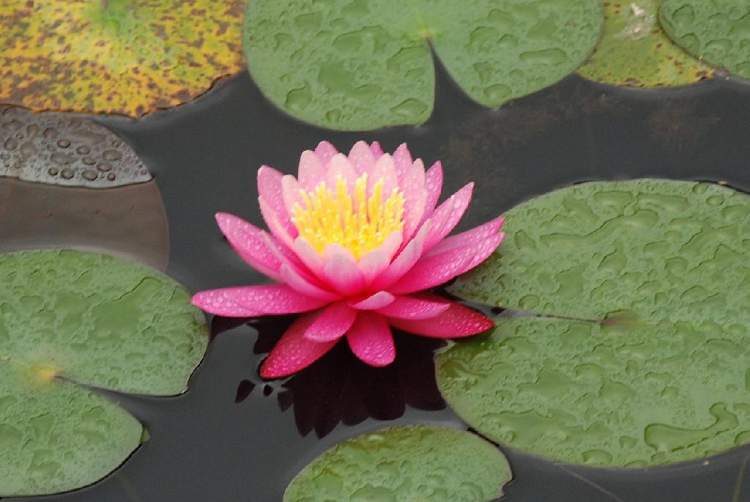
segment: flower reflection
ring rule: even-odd
[[[375,368],[362,363],[343,345],[337,346],[317,362],[278,385],[274,394],[282,411],[293,411],[297,428],[302,436],[314,431],[318,437],[327,436],[338,424],[355,425],[369,418],[380,420],[391,420],[401,417],[408,407],[423,410],[439,410],[446,407],[435,382],[433,352],[445,343],[440,340],[410,336],[397,331],[394,338],[400,355],[394,363],[384,368]],[[257,354],[265,354],[271,350],[292,321],[288,318],[266,318],[251,321],[250,325],[259,331],[259,335],[253,350]],[[237,387],[237,402],[241,402],[259,387],[248,380],[243,380]],[[227,330],[245,321],[215,318],[214,329]]]

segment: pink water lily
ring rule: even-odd
[[[412,334],[440,338],[460,338],[486,331],[494,324],[482,314],[427,291],[481,264],[503,241],[502,216],[466,232],[448,237],[466,210],[472,197],[473,183],[469,183],[438,206],[443,175],[440,161],[426,171],[421,159],[414,160],[404,143],[392,155],[384,153],[378,143],[359,142],[354,145],[348,156],[339,153],[329,142],[321,142],[315,150],[302,153],[297,178],[264,165],[258,172],[259,205],[270,234],[231,214],[218,213],[215,220],[231,245],[247,264],[271,278],[276,283],[202,291],[193,296],[193,303],[208,313],[230,317],[251,317],[279,314],[303,313],[284,334],[261,367],[262,378],[278,378],[290,375],[312,364],[345,337],[353,353],[365,363],[377,367],[389,365],[396,356],[391,326]]]

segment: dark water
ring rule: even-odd
[[[717,80],[678,90],[642,91],[609,88],[571,77],[556,86],[492,112],[471,103],[441,73],[434,116],[424,127],[406,127],[366,134],[334,133],[301,124],[283,115],[266,102],[245,74],[231,80],[195,103],[136,122],[119,119],[103,120],[130,141],[154,174],[165,201],[171,231],[171,259],[168,272],[193,290],[256,282],[262,279],[236,258],[215,227],[212,215],[218,210],[236,213],[260,225],[254,180],[257,168],[264,162],[293,173],[300,153],[325,138],[345,150],[358,139],[377,140],[389,151],[403,141],[427,163],[442,159],[447,175],[445,193],[453,192],[469,179],[477,181],[474,202],[461,227],[473,226],[537,194],[583,180],[652,177],[722,181],[750,191],[750,126],[750,84]],[[292,475],[325,449],[346,437],[387,425],[418,422],[461,425],[436,392],[430,353],[436,343],[401,336],[398,365],[380,373],[363,367],[340,349],[291,381],[266,384],[257,376],[257,367],[286,320],[268,320],[250,325],[214,320],[214,338],[205,361],[193,377],[190,393],[177,398],[161,399],[115,396],[149,428],[151,439],[118,471],[94,486],[76,492],[38,500],[74,502],[278,501]],[[742,483],[749,470],[750,446],[708,460],[667,468],[631,471],[611,471],[561,466],[507,450],[516,478],[506,489],[508,502],[655,501],[750,501],[750,480]]]

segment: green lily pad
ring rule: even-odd
[[[557,316],[601,320],[618,311],[632,311],[642,320],[750,320],[750,248],[750,196],[716,184],[646,179],[629,181],[585,183],[552,192],[515,207],[507,213],[505,226],[507,238],[490,260],[457,282],[451,290],[454,294],[490,305]]]
[[[462,502],[488,502],[502,496],[502,488],[513,476],[504,455],[492,444],[471,433],[443,427],[417,425],[388,428],[349,439],[328,450],[301,471],[289,485],[284,495],[284,502],[394,501],[439,500]]]
[[[501,321],[492,335],[456,345],[436,358],[440,390],[453,409],[476,429],[497,442],[558,461],[612,467],[644,467],[702,458],[750,441],[750,401],[745,383],[748,357],[748,325],[734,324],[725,326],[690,322],[637,323],[630,326],[602,327],[595,323],[551,318],[521,318]]]
[[[509,100],[535,92],[558,81],[575,70],[590,54],[597,41],[603,20],[602,7],[600,0],[508,0],[499,4],[491,0],[463,3],[449,0],[404,2],[393,0],[336,0],[324,3],[311,0],[257,0],[248,3],[245,33],[245,46],[250,72],[262,92],[275,104],[295,117],[317,125],[339,130],[366,130],[401,124],[421,124],[431,116],[434,98],[434,68],[430,45],[456,83],[475,101],[487,107],[498,107]]]
[[[750,4],[744,0],[663,0],[660,10],[660,20],[665,31],[674,41],[688,52],[699,58],[745,78],[750,78]]]
[[[750,441],[750,384],[746,378],[750,319],[750,196],[715,184],[658,180],[583,183],[538,197],[507,212],[507,239],[492,259],[454,285],[454,294],[489,304],[529,312],[533,317],[501,320],[493,335],[455,346],[438,357],[438,385],[451,406],[474,427],[497,440],[559,461],[623,467],[661,464],[699,458]]]
[[[713,68],[698,61],[672,42],[662,30],[658,22],[658,9],[660,0],[637,0],[629,2],[604,2],[605,19],[603,36],[589,61],[578,70],[579,74],[591,80],[614,85],[636,87],[654,87],[687,85],[713,76]]]
[[[145,267],[100,254],[53,250],[0,254],[0,383],[0,446],[7,461],[0,464],[0,496],[36,495],[71,490],[95,482],[121,464],[139,444],[143,431],[141,425],[123,409],[88,390],[87,386],[148,395],[174,395],[185,391],[189,377],[203,356],[208,341],[204,316],[191,305],[188,292],[170,279]]]

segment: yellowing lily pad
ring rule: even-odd
[[[609,84],[633,87],[655,87],[687,85],[714,75],[711,67],[697,60],[673,43],[662,30],[658,20],[658,9],[660,0],[634,0],[632,1],[609,1],[604,3],[605,22],[603,36],[589,61],[580,68],[578,73],[588,79]]]
[[[122,114],[137,117],[161,108],[171,107],[187,102],[208,90],[218,79],[235,74],[243,68],[241,45],[241,26],[244,0],[231,0],[217,3],[206,0],[50,0],[34,2],[23,0],[5,0],[0,16],[0,102],[24,106],[37,111],[48,110]]]
[[[498,107],[509,100],[532,93],[553,84],[572,72],[587,58],[597,41],[603,18],[601,1],[597,0],[524,0],[457,2],[452,0],[401,2],[394,0],[336,0],[324,3],[311,0],[257,0],[248,3],[245,42],[250,72],[262,92],[275,104],[295,117],[313,124],[340,130],[364,130],[402,124],[421,124],[429,118],[433,107],[435,78],[430,45],[451,76],[470,98],[487,107]]]
[[[190,305],[188,292],[168,278],[147,268],[104,255],[72,251],[28,251],[0,255],[0,386],[0,443],[5,461],[0,465],[0,496],[38,495],[75,489],[95,482],[120,465],[140,443],[143,427],[124,410],[85,387],[89,386],[140,394],[173,395],[184,392],[189,377],[204,354],[208,339],[203,315]]]
[[[495,446],[471,433],[448,428],[419,425],[389,428],[359,436],[339,444],[322,454],[295,477],[285,492],[283,502],[340,501],[406,501],[427,500],[461,502],[489,502],[502,496],[502,487],[513,477],[506,459]]]
[[[528,313],[527,317],[499,320],[494,334],[456,346],[437,357],[439,387],[451,406],[474,427],[498,441],[560,461],[619,467],[655,465],[701,458],[750,441],[750,405],[747,378],[750,332],[750,196],[725,187],[706,183],[651,180],[588,183],[559,190],[534,199],[507,212],[505,243],[490,261],[457,283],[452,292],[464,297]]]
[[[722,67],[733,73],[745,78],[750,78],[750,4],[744,0],[663,0],[660,11],[660,19],[665,31],[676,43],[695,56],[717,66]]]

